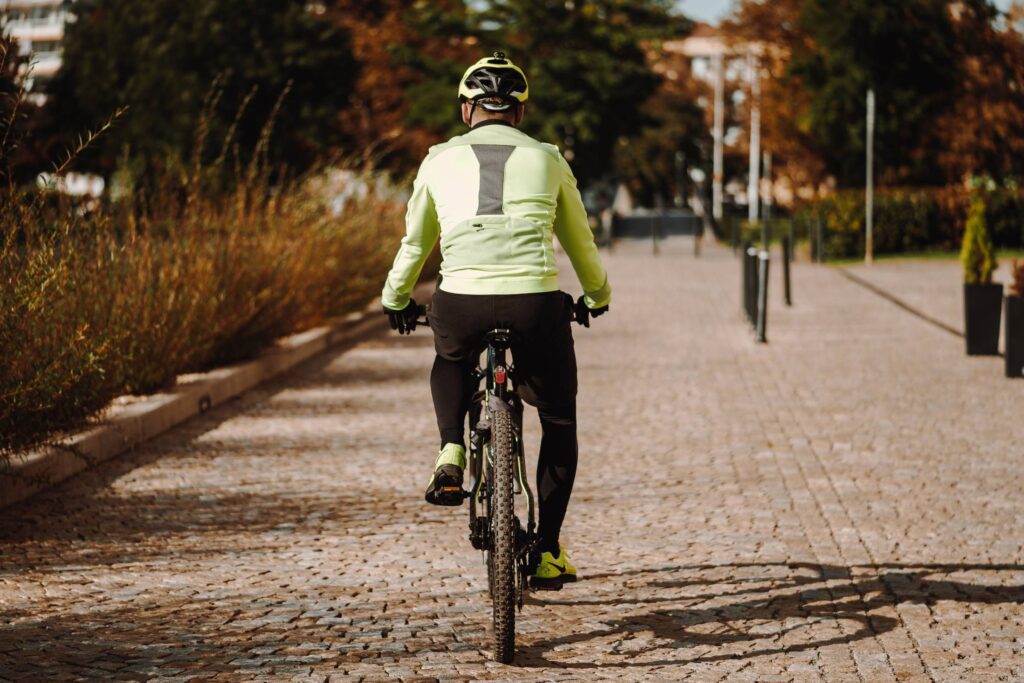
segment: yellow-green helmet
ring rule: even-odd
[[[461,101],[474,101],[485,98],[500,98],[505,104],[487,103],[482,105],[486,109],[494,111],[504,110],[515,104],[522,104],[528,100],[528,83],[524,72],[501,52],[494,52],[492,56],[480,60],[468,68],[460,81],[459,96]]]

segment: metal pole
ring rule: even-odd
[[[675,187],[674,206],[677,208],[683,208],[684,204],[683,184],[683,180],[685,168],[685,156],[682,151],[676,151],[674,158],[675,180]]]
[[[783,235],[782,240],[783,272],[784,282],[784,299],[786,306],[792,306],[791,291],[791,276],[792,242],[792,230],[789,235]]]
[[[823,221],[819,212],[816,216],[817,252],[817,263],[824,263],[825,259],[825,252],[823,240],[823,232],[824,234]]]
[[[748,242],[744,242],[741,262],[742,268],[742,306],[745,318],[752,326],[755,322],[756,310],[756,260],[757,250]]]
[[[763,155],[763,174],[766,186],[763,202],[763,215],[765,221],[770,221],[772,217],[773,202],[772,195],[773,188],[772,183],[772,153],[766,150]]]
[[[748,189],[748,220],[753,222],[759,219],[759,194],[761,153],[760,148],[760,113],[759,109],[760,89],[759,64],[756,56],[751,53],[748,57],[748,66],[750,73],[751,83],[749,168]]]
[[[767,343],[766,334],[767,319],[769,270],[770,256],[768,251],[764,250],[757,254],[758,264],[757,318],[756,329],[756,341],[759,343]]]
[[[712,214],[716,221],[721,220],[722,216],[724,161],[724,70],[723,55],[720,53],[712,57],[715,71],[714,98],[713,131],[713,164],[712,187]]]
[[[698,217],[693,217],[694,229],[694,257],[696,258],[700,256],[702,239],[703,238],[704,226],[703,220]]]
[[[869,265],[873,262],[873,151],[875,120],[875,95],[873,89],[869,89],[867,93],[867,130],[866,153],[866,208],[865,263]]]
[[[658,239],[656,229],[656,218],[654,213],[650,214],[650,219],[652,242],[653,254],[658,256],[659,250]]]

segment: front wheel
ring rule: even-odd
[[[491,454],[493,465],[491,520],[492,528],[492,547],[489,559],[496,661],[510,663],[514,657],[515,641],[516,555],[515,549],[517,525],[515,521],[513,495],[514,448],[513,429],[510,413],[503,411],[494,411],[491,416],[492,424]]]

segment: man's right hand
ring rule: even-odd
[[[396,330],[401,334],[411,334],[415,329],[420,311],[414,299],[410,299],[406,307],[400,310],[396,310],[384,307],[384,311],[388,316],[391,329]]]
[[[574,309],[575,319],[577,323],[589,329],[591,317],[598,317],[609,311],[609,306],[607,305],[594,309],[589,308],[586,304],[584,296],[580,296],[574,305]]]

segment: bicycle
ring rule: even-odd
[[[475,391],[469,410],[470,435],[467,464],[468,486],[460,494],[469,500],[469,539],[472,547],[484,553],[493,612],[494,656],[500,663],[510,663],[515,655],[515,608],[522,610],[528,582],[529,558],[539,541],[536,529],[536,500],[527,478],[522,432],[523,403],[516,390],[514,366],[507,363],[507,352],[511,349],[513,330],[495,328],[485,336],[486,365],[474,368],[472,377],[477,386],[485,379],[484,388]],[[514,512],[516,495],[526,496],[526,528]],[[426,306],[420,306],[416,325],[430,326]]]

